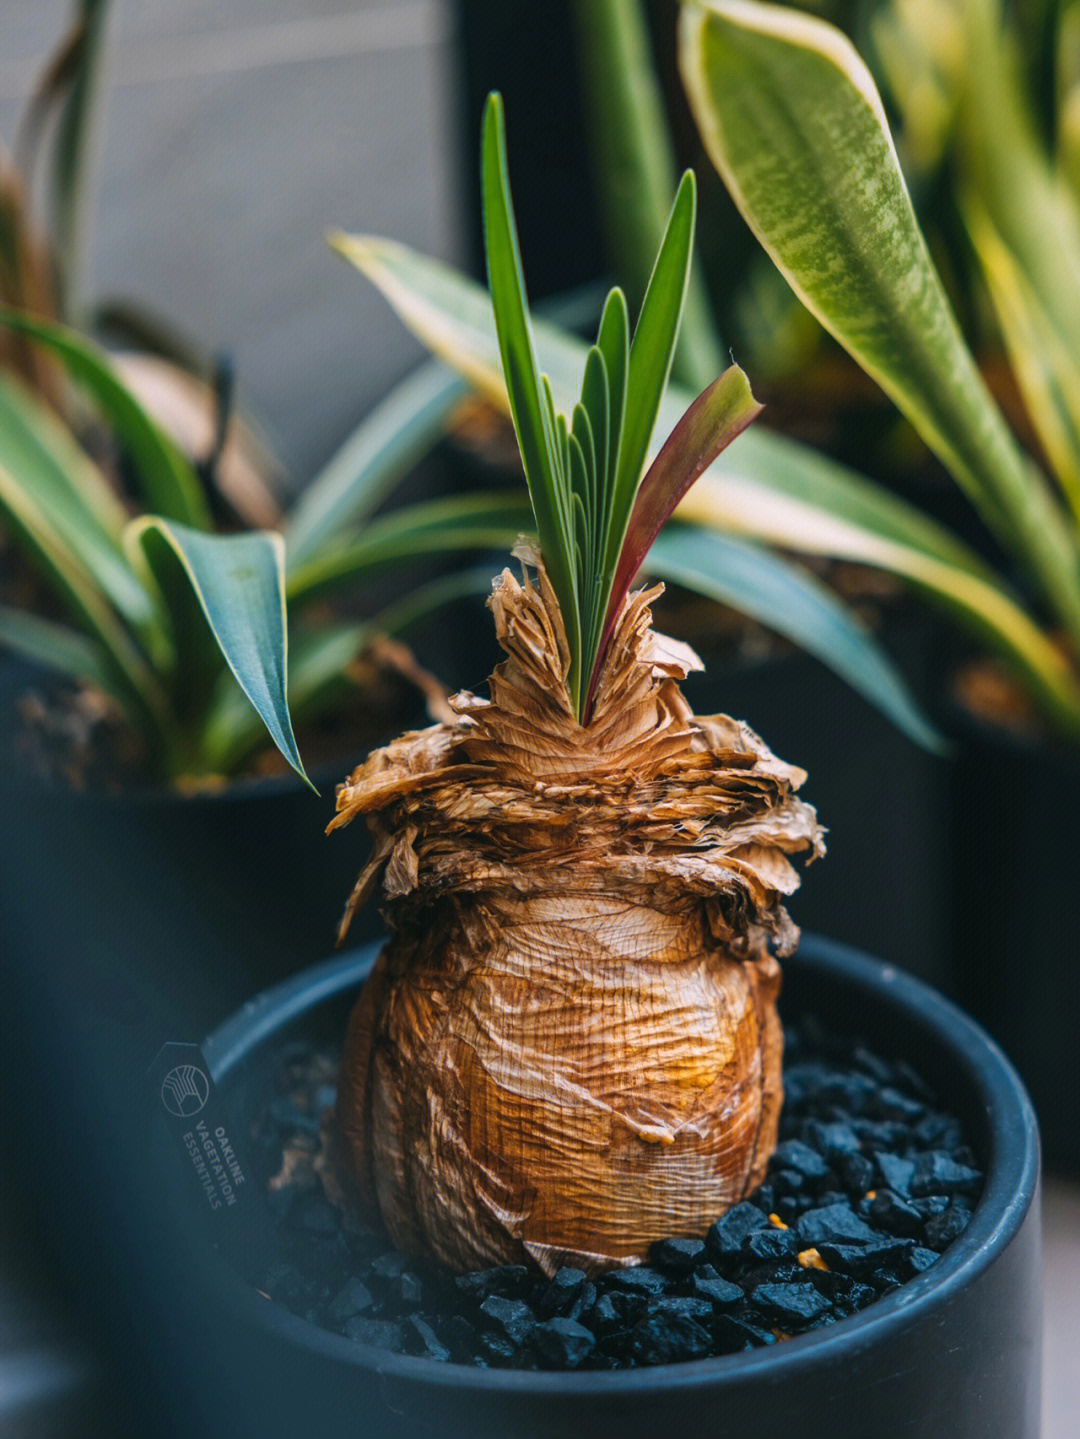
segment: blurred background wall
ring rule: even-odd
[[[377,295],[328,250],[324,237],[331,226],[390,235],[433,255],[460,261],[463,245],[456,13],[449,0],[113,0],[98,118],[98,180],[89,235],[88,286],[95,301],[120,296],[175,323],[208,350],[225,352],[234,363],[241,398],[262,422],[295,478],[310,473],[377,398],[421,356],[416,346]],[[0,54],[0,139],[10,148],[23,105],[74,13],[73,0],[3,0]]]

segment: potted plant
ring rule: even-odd
[[[555,32],[541,16],[500,14],[498,5],[469,3],[461,12],[465,113],[478,119],[485,91],[497,82],[516,118],[508,137],[510,163],[518,177],[517,212],[533,295],[598,275],[618,275],[634,308],[642,298],[678,171],[676,157],[695,166],[701,182],[695,260],[671,377],[691,396],[724,367],[719,359],[730,351],[754,378],[755,392],[766,406],[752,444],[768,426],[882,477],[879,438],[896,430],[895,412],[876,388],[803,309],[755,243],[702,154],[673,63],[675,11],[634,0],[582,0]],[[813,657],[794,648],[735,608],[722,617],[670,583],[657,622],[693,642],[707,666],[686,685],[695,707],[753,714],[783,751],[796,745],[835,830],[830,866],[792,900],[798,921],[904,965],[940,988],[952,983],[953,946],[946,931],[952,909],[948,876],[951,774],[941,755],[882,722],[874,707]],[[853,607],[898,664],[919,699],[939,691],[935,618],[895,581],[862,567],[828,560],[814,571]],[[883,807],[895,820],[873,846],[859,842]],[[575,220],[575,244],[563,245],[554,194]],[[890,881],[899,864],[908,867],[912,883],[903,892]],[[951,497],[948,477],[935,465],[937,494]],[[469,233],[480,256],[479,208]]]
[[[198,1208],[234,1214],[217,1241],[258,1287],[201,1253],[200,1271],[226,1320],[214,1330],[203,1282],[187,1288],[179,1315],[199,1314],[188,1357],[230,1415],[286,1433],[301,1413],[327,1433],[349,1432],[361,1403],[370,1433],[647,1433],[713,1406],[720,1433],[837,1433],[831,1396],[842,1370],[853,1415],[870,1403],[874,1430],[915,1437],[942,1420],[972,1437],[1003,1421],[1017,1435],[1037,1432],[1037,1133],[1017,1078],[975,1027],[911,978],[820,942],[793,969],[797,1006],[847,1028],[847,1040],[809,1039],[817,1055],[788,1072],[789,1116],[822,1151],[789,1133],[774,1156],[781,1100],[776,948],[787,952],[797,938],[780,902],[796,881],[787,855],[819,847],[817,816],[794,793],[803,778],[736,720],[694,718],[678,687],[694,655],[650,630],[650,592],[628,593],[647,546],[680,496],[757,410],[741,371],[732,368],[699,397],[640,478],[673,347],[692,236],[693,181],[682,183],[631,346],[621,292],[610,296],[571,420],[557,413],[536,364],[510,208],[497,99],[484,122],[484,194],[495,323],[540,542],[520,552],[536,580],[498,579],[491,601],[506,659],[493,676],[490,702],[464,692],[451,704],[456,718],[376,751],[340,789],[338,825],[367,813],[376,847],[352,900],[358,906],[381,875],[392,937],[385,949],[329,962],[264,996],[209,1039],[203,1059],[218,1084],[211,1158],[189,1108],[174,1120],[186,1170],[203,1168]],[[350,1020],[326,1151],[266,1132],[266,1106],[287,1104],[309,1137],[326,1103],[326,1072],[310,1050],[338,1025],[358,979],[365,987]],[[296,1264],[275,1265],[265,1212],[233,1187],[252,1183],[235,1152],[252,1121],[283,1168],[269,1180]],[[897,1043],[910,1048],[957,1117],[939,1114],[922,1079],[898,1062]],[[991,1174],[969,1226],[959,1219],[982,1162]],[[355,1211],[356,1198],[381,1212],[395,1255]],[[963,1128],[972,1150],[916,1154],[918,1123],[923,1143],[952,1146]],[[834,1087],[830,1064],[843,1052],[862,1072]],[[345,1217],[329,1221],[314,1178],[318,1169]],[[891,1214],[888,1278],[875,1223]],[[888,1060],[853,1043],[853,1030],[891,1051]],[[286,1274],[318,1252],[299,1291]],[[271,1073],[284,1065],[285,1099],[272,1100]],[[824,1106],[816,1119],[800,1109],[812,1090]],[[160,1097],[178,1113],[168,1074]],[[881,1152],[905,1133],[906,1154]],[[945,1252],[917,1249],[917,1231]]]
[[[1011,434],[964,344],[918,228],[873,81],[849,43],[831,27],[782,8],[719,5],[685,12],[681,42],[684,79],[708,149],[728,180],[745,214],[801,298],[890,395],[952,472],[1011,562],[1002,574],[970,546],[904,502],[775,434],[749,431],[736,451],[722,456],[682,504],[680,516],[801,553],[828,554],[892,571],[940,606],[1006,666],[1043,719],[1047,756],[1071,754],[1080,718],[1080,688],[1073,651],[1080,597],[1068,470],[1057,488]],[[501,385],[491,345],[479,322],[480,301],[467,284],[383,241],[362,238],[348,243],[347,254],[387,292],[411,326],[497,399]],[[999,303],[1017,303],[1012,338],[1039,426],[1063,435],[1068,350],[1056,341],[1033,342],[1042,308],[1030,308],[1034,293],[991,217],[983,213],[980,233],[1001,266]],[[1071,1150],[1071,1076],[1044,1069],[1059,1050],[1041,1043],[1022,1058],[1047,1120],[1053,1151],[1064,1162]],[[538,353],[558,395],[567,394],[567,342],[540,328]],[[993,920],[985,937],[998,976],[1022,973],[1012,953],[994,947],[1008,926]],[[1015,1025],[1014,1048],[1041,1031],[1035,1018]],[[796,85],[815,99],[794,110],[780,99]],[[689,397],[673,384],[661,415],[665,418]],[[998,855],[1007,853],[984,823],[976,827]],[[1001,1003],[1018,1016],[1028,999],[1019,993]],[[1003,988],[980,981],[980,1005]],[[960,940],[966,947],[975,929],[962,919]],[[855,160],[866,187],[850,184]],[[815,117],[833,115],[831,131]],[[979,860],[989,874],[993,855]]]
[[[959,337],[917,228],[874,85],[856,53],[825,26],[760,7],[687,13],[683,29],[683,74],[705,142],[749,222],[799,296],[902,408],[963,486],[1015,571],[1015,582],[1052,616],[1044,633],[1032,633],[1002,672],[978,661],[957,692],[968,715],[958,793],[957,880],[972,897],[971,916],[957,925],[958,991],[1012,1053],[1032,1088],[1051,1159],[1073,1167],[1080,1159],[1071,1115],[1079,1093],[1075,1074],[1057,1062],[1042,1010],[1018,979],[1030,941],[1015,924],[1014,884],[1036,876],[1024,866],[1037,850],[1047,856],[1037,881],[1063,897],[1074,893],[1068,861],[1069,837],[1049,835],[1020,796],[1019,774],[1040,774],[1056,789],[1073,782],[1076,730],[1069,713],[1023,702],[1028,660],[1038,654],[1075,715],[1077,564],[1074,437],[1076,331],[1067,276],[1080,261],[1080,208],[1059,160],[1048,157],[1016,78],[1016,55],[991,6],[979,2],[963,9],[962,30],[969,58],[959,99],[959,206],[997,317],[1037,445],[1036,456],[1026,454],[1008,433]],[[749,115],[771,113],[795,66],[822,101],[758,134],[759,148],[748,142]],[[798,176],[802,233],[785,232],[781,181],[764,191],[758,166],[767,154],[781,176]],[[1005,840],[991,837],[990,816],[998,802],[1009,803],[1016,827]],[[1080,1003],[1070,965],[1060,972],[1064,1014]],[[894,265],[880,267],[877,242],[895,244]],[[853,154],[868,188],[860,191],[850,183]],[[875,215],[869,186],[883,199]],[[832,255],[829,276],[818,257]],[[920,304],[907,303],[914,285]]]
[[[0,153],[0,469],[3,580],[0,592],[0,783],[9,809],[23,808],[20,859],[2,886],[8,923],[26,920],[24,974],[33,963],[63,973],[73,941],[87,946],[86,975],[116,976],[131,955],[128,984],[163,1021],[171,1000],[204,1018],[213,987],[198,1002],[190,968],[183,987],[168,983],[169,960],[147,969],[142,936],[162,895],[204,927],[203,945],[224,957],[255,937],[264,978],[305,952],[321,955],[332,931],[325,903],[347,881],[348,864],[306,865],[303,835],[313,797],[285,779],[270,734],[229,673],[239,635],[212,637],[198,599],[213,606],[206,580],[231,604],[245,588],[255,634],[261,609],[266,655],[251,655],[281,694],[284,678],[281,541],[266,532],[288,528],[292,572],[308,565],[314,588],[293,580],[292,706],[321,785],[335,776],[333,723],[371,725],[372,739],[424,710],[408,674],[425,680],[405,650],[381,640],[460,589],[461,567],[448,579],[430,541],[421,543],[429,585],[386,586],[387,559],[370,550],[351,565],[350,542],[438,440],[461,384],[429,365],[396,390],[339,453],[286,518],[276,500],[280,469],[235,407],[224,368],[206,378],[185,344],[161,341],[168,328],[120,303],[89,303],[83,276],[83,234],[106,3],[88,0],[36,87],[16,136],[13,159]],[[182,565],[148,515],[223,538],[203,547],[203,580],[188,594]],[[58,873],[66,873],[80,927],[39,925]],[[223,1014],[247,987],[220,966],[215,1007]],[[254,909],[239,897],[237,876],[263,874],[263,902]],[[284,710],[271,723],[297,761]],[[330,580],[316,571],[333,549],[339,571]],[[280,836],[272,852],[256,838],[267,824]],[[453,516],[415,512],[421,523],[448,523]],[[343,602],[335,597],[366,582],[367,590]],[[102,351],[102,333],[128,347]],[[378,525],[363,534],[378,547]]]
[[[393,632],[476,580],[467,570],[415,587],[398,603],[379,605],[387,574],[413,556],[418,565],[513,539],[522,509],[480,492],[373,519],[414,463],[440,436],[465,386],[439,365],[422,367],[374,412],[288,512],[268,516],[285,541],[284,577],[275,539],[246,534],[244,517],[215,490],[221,467],[186,452],[142,401],[148,392],[127,357],[105,353],[63,304],[59,314],[28,284],[25,264],[4,292],[21,306],[4,315],[11,362],[3,378],[4,515],[33,581],[13,595],[0,614],[2,648],[37,666],[29,727],[15,713],[27,676],[6,666],[0,674],[9,739],[0,754],[6,789],[29,799],[21,873],[13,877],[4,902],[27,917],[28,945],[56,958],[70,939],[66,919],[50,937],[34,925],[59,870],[76,878],[83,939],[96,952],[91,971],[108,973],[118,954],[141,955],[141,938],[166,891],[174,910],[197,892],[201,945],[222,957],[242,953],[266,975],[323,952],[331,896],[339,893],[353,857],[313,858],[301,837],[311,799],[282,780],[248,782],[273,766],[271,740],[205,628],[208,578],[218,583],[221,556],[242,554],[251,597],[274,608],[283,585],[291,615],[290,705],[313,746],[324,721],[358,723],[380,689],[400,701],[400,686],[386,682],[365,646],[379,631]],[[794,615],[794,637],[834,664],[917,737],[933,737],[868,636],[814,580],[758,551],[734,549],[698,531],[670,557],[672,576],[710,596],[735,599],[783,630]],[[251,684],[262,688],[263,712],[285,742],[283,630],[269,616]],[[78,140],[91,81],[96,26],[86,23],[68,48],[80,61],[62,131]],[[214,978],[205,996],[223,1012],[249,985],[236,962],[203,967]],[[37,758],[59,775],[60,787],[87,791],[46,814],[32,772]],[[147,877],[113,905],[108,869],[122,851]],[[25,207],[11,207],[12,253],[22,253],[33,228]],[[75,238],[37,268],[74,274]],[[252,907],[237,875],[263,875],[263,903]],[[206,1015],[190,974],[180,995],[192,1014]],[[247,560],[257,553],[262,565],[261,600]],[[239,596],[218,591],[215,614],[224,614]],[[369,591],[359,605],[344,594],[366,580]],[[173,655],[199,651],[200,662],[177,667]],[[62,172],[79,175],[78,143]],[[57,206],[65,215],[81,208],[70,194]],[[211,521],[222,543],[199,538]],[[201,575],[195,575],[192,545],[202,554]],[[61,697],[43,674],[60,675]],[[264,683],[272,676],[278,713]]]

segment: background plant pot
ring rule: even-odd
[[[192,1227],[174,1178],[165,1179],[173,1203],[157,1218],[172,1271],[158,1276],[156,1325],[166,1309],[177,1373],[190,1376],[183,1390],[211,1396],[195,1413],[202,1434],[315,1432],[325,1435],[466,1436],[649,1436],[677,1427],[698,1428],[705,1414],[714,1439],[754,1434],[757,1439],[926,1438],[927,1434],[1034,1439],[1038,1429],[1040,1306],[1037,1130],[1022,1085],[998,1049],[964,1015],[914,979],[842,946],[809,937],[786,969],[785,1008],[792,1014],[812,1009],[826,1024],[861,1035],[882,1053],[908,1055],[962,1118],[989,1176],[970,1227],[930,1271],[861,1314],[770,1350],[659,1368],[561,1375],[472,1369],[387,1354],[332,1336],[262,1298],[227,1268]],[[262,1092],[260,1071],[287,1038],[339,1041],[356,986],[372,963],[375,947],[319,965],[261,997],[218,1030],[204,1047],[236,1135],[242,1135]],[[160,1173],[179,1177],[175,1154],[162,1151]]]
[[[1077,1061],[1077,1029],[1080,1022],[1080,869],[1078,865],[1077,828],[1080,811],[1080,755],[1038,747],[968,717],[964,722],[965,742],[956,771],[956,949],[958,964],[957,997],[999,1041],[1024,1078],[1039,1118],[1047,1166],[1080,1174],[1080,1065]]]
[[[354,742],[342,738],[342,760],[313,770],[318,798],[291,776],[236,780],[218,792],[186,795],[165,787],[77,791],[35,776],[20,751],[15,707],[18,696],[42,683],[42,673],[0,655],[0,797],[10,841],[0,873],[0,917],[13,968],[53,977],[62,988],[77,987],[86,1011],[100,1025],[115,1027],[124,1044],[150,1054],[166,1039],[193,1036],[231,1012],[249,994],[326,954],[333,946],[338,918],[367,853],[367,837],[361,824],[330,840],[322,833],[334,812],[335,786],[371,748],[413,725],[429,723],[418,695],[374,718]],[[357,939],[377,931],[379,916],[372,909],[358,919]]]
[[[748,721],[778,756],[805,769],[809,776],[800,794],[815,806],[826,831],[827,860],[809,867],[788,907],[797,924],[869,951],[908,970],[947,993],[952,993],[954,893],[952,875],[953,789],[950,760],[920,749],[843,681],[810,656],[800,652],[774,654],[761,659],[715,659],[701,646],[706,670],[687,679],[683,688],[698,714],[720,711]],[[917,695],[934,693],[937,682],[939,635],[933,617],[916,611],[892,617],[885,628],[886,645]]]

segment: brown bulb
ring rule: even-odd
[[[460,721],[403,737],[370,757],[341,789],[333,828],[366,813],[376,846],[347,911],[364,901],[381,873],[392,935],[349,1021],[336,1116],[340,1179],[358,1202],[377,1205],[397,1246],[462,1270],[534,1259],[548,1273],[567,1263],[592,1271],[642,1260],[658,1237],[699,1234],[761,1181],[775,1143],[781,1096],[781,1033],[776,1011],[780,968],[766,946],[789,952],[797,936],[780,902],[799,882],[788,855],[823,849],[814,811],[793,794],[804,774],[776,760],[749,728],[723,716],[695,719],[677,686],[697,657],[649,628],[651,592],[630,597],[619,620],[588,728],[574,720],[565,684],[566,650],[556,604],[541,570],[538,588],[504,573],[491,600],[507,658],[492,678],[490,703],[465,693],[451,702]]]

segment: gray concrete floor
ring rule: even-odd
[[[1043,1189],[1044,1284],[1044,1354],[1043,1439],[1080,1439],[1080,1181],[1048,1178]]]

